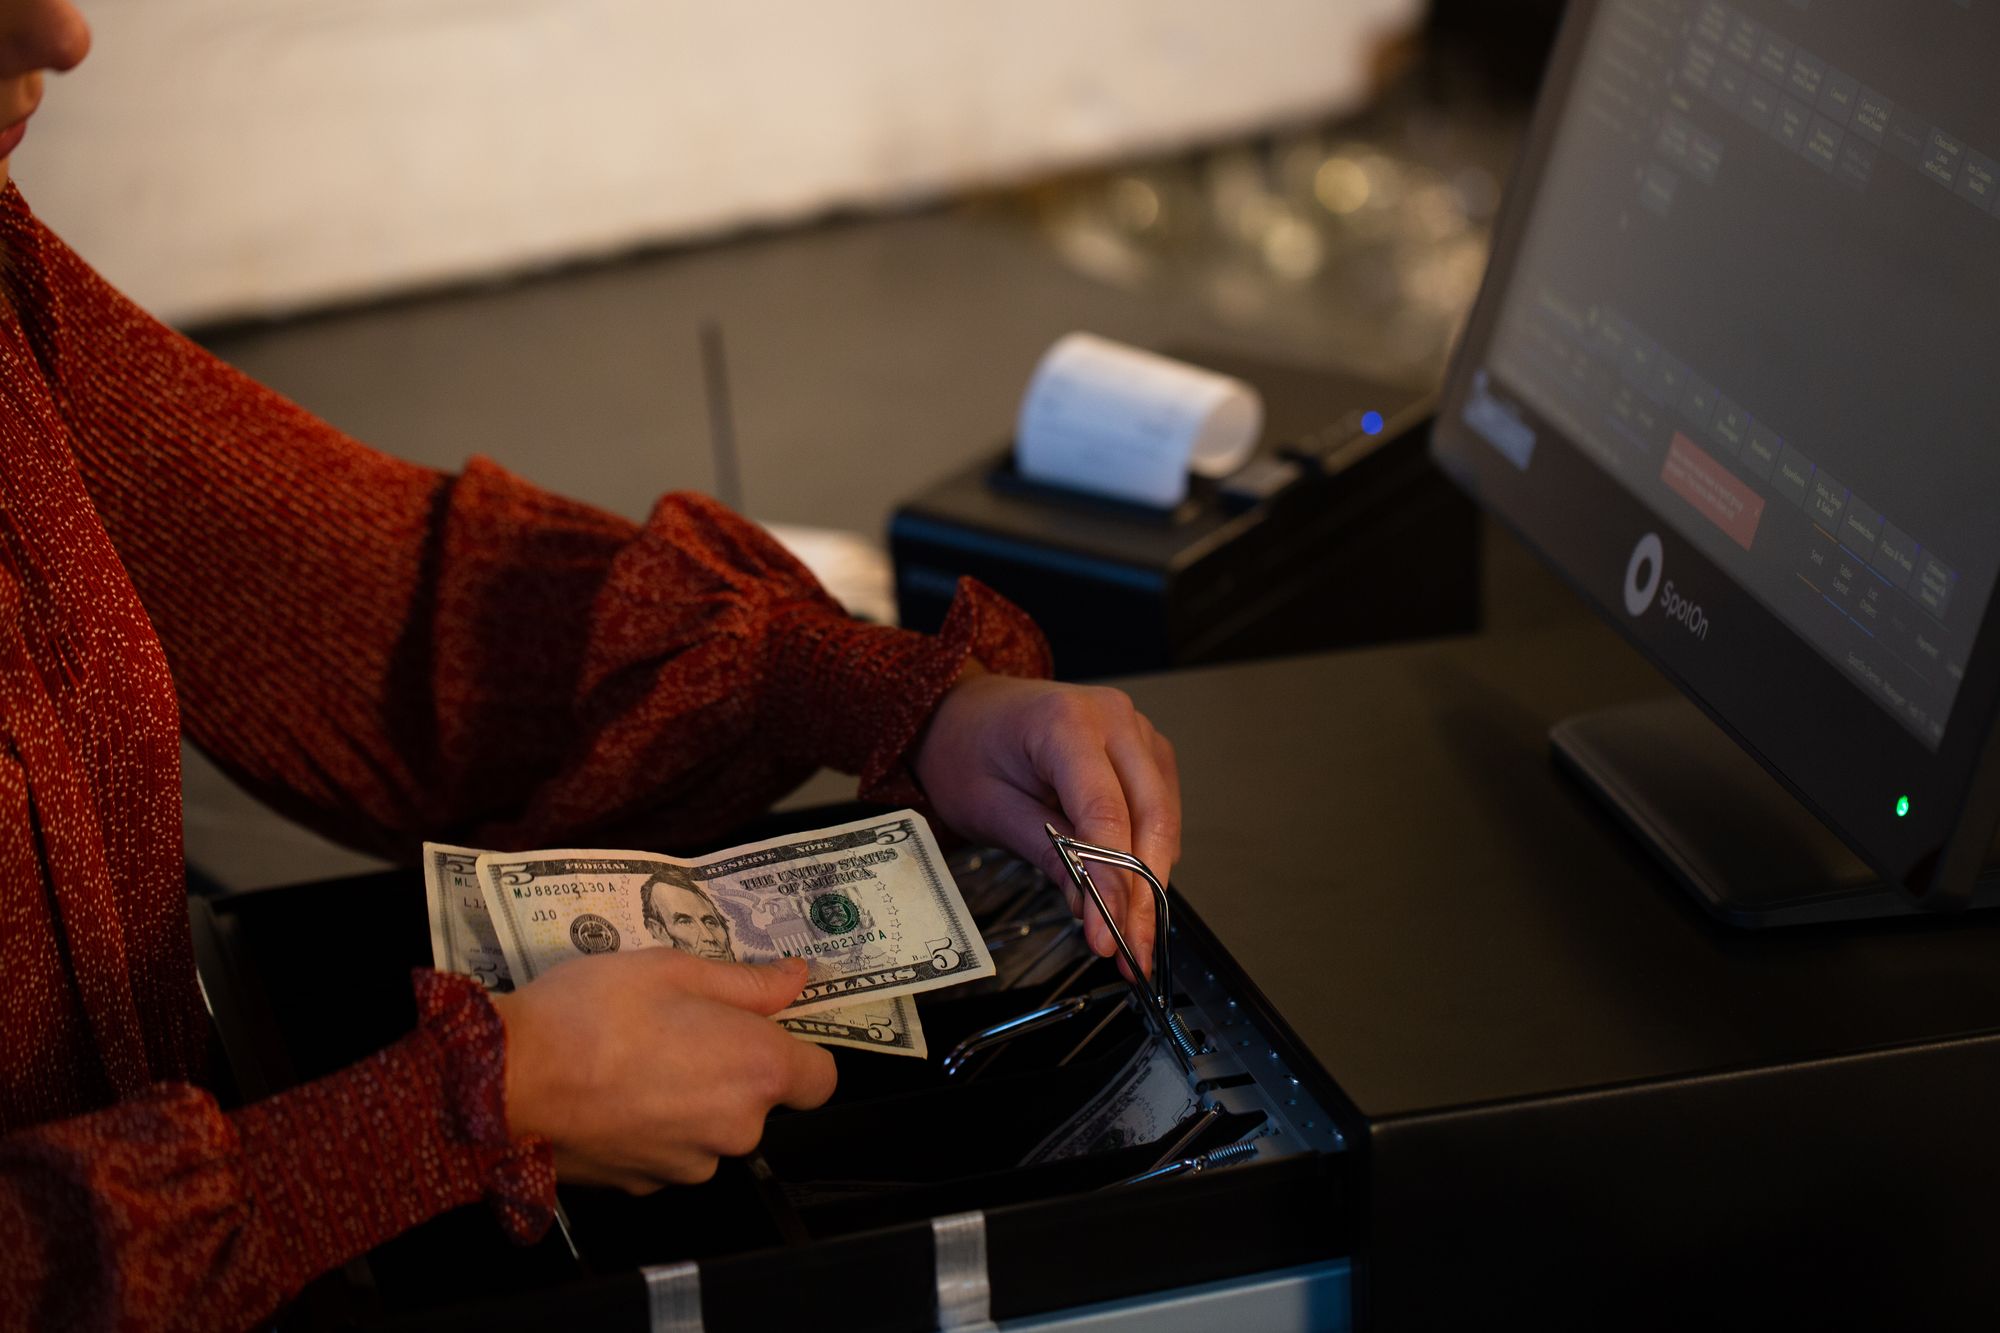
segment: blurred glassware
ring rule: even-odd
[[[1482,276],[1501,184],[1521,127],[1519,109],[1482,103],[1443,107],[1407,84],[1362,119],[1304,128],[1055,181],[1020,195],[1029,221],[1067,265],[1111,286],[1190,301],[1214,318],[1325,361],[1400,383],[1427,386],[1438,382]]]

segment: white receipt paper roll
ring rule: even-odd
[[[1253,452],[1262,427],[1263,409],[1257,393],[1244,382],[1079,331],[1062,337],[1045,353],[1035,371],[1020,410],[1015,445],[1019,472],[1033,480],[1159,508],[1170,508],[1186,497],[1190,470],[1208,477],[1223,477],[1241,466]]]

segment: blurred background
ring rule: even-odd
[[[1555,0],[1036,0],[973,7],[898,0],[258,0],[84,0],[96,39],[88,61],[51,84],[13,173],[33,208],[116,285],[223,357],[377,448],[444,469],[483,454],[543,485],[638,519],[667,489],[711,490],[765,523],[840,530],[878,551],[895,506],[1004,441],[1036,357],[1076,327],[1144,346],[1208,347],[1428,389],[1437,383],[1482,274],[1490,229],[1560,6]],[[191,752],[186,777],[189,861],[228,887],[300,881],[370,865],[264,813]],[[1485,622],[1502,628],[1575,612],[1505,537],[1487,535]],[[719,469],[698,332],[721,331],[736,455]]]
[[[918,0],[740,0],[729,4],[612,0],[97,0],[84,6],[97,36],[93,57],[51,96],[24,164],[39,208],[115,282],[163,317],[182,322],[289,312],[804,218],[835,208],[905,206],[964,190],[1325,117],[1359,107],[1377,86],[1384,56],[1423,21],[1423,0],[1018,0],[1006,5],[939,5]]]

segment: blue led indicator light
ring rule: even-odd
[[[1372,436],[1378,435],[1384,427],[1384,419],[1380,411],[1370,410],[1363,413],[1361,420],[1361,428],[1367,435]]]

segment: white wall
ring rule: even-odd
[[[857,203],[887,203],[1338,110],[1360,96],[1373,42],[1413,20],[1421,0],[584,0],[81,0],[97,39],[87,64],[51,84],[13,168],[31,204],[115,282],[171,320],[274,311],[491,273]]]

